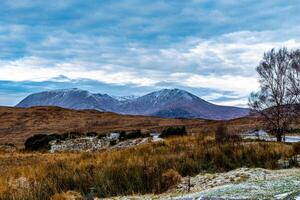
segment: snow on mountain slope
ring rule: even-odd
[[[248,115],[249,111],[248,109],[233,107],[221,106],[210,103],[186,91],[178,89],[165,89],[142,96],[136,99],[135,100],[121,105],[119,112],[129,114],[134,114],[151,115],[163,117],[169,117],[173,118],[175,117],[198,118],[215,119],[219,120],[236,118]]]
[[[215,105],[204,100],[186,91],[178,89],[164,89],[150,93],[140,97],[133,96],[119,97],[112,97],[106,94],[94,94],[84,90],[80,90],[75,88],[76,89],[56,90],[43,92],[30,95],[20,102],[17,107],[48,106],[57,106],[74,109],[92,109],[109,111],[123,114],[142,115],[150,115],[171,118],[177,118],[181,117],[188,118],[201,118],[221,120],[226,119],[231,119],[241,117],[248,115],[249,111],[248,109],[233,107]]]
[[[44,106],[57,106],[65,108],[75,109],[79,110],[84,109],[94,109],[102,111],[103,110],[99,105],[100,97],[94,95],[87,91],[76,89],[78,88],[72,88],[74,89],[70,89],[56,90],[48,91],[32,94],[27,97],[20,102],[17,106],[17,107],[21,107]]]
[[[112,96],[113,98],[119,101],[130,101],[135,99],[139,97],[134,95],[130,95],[128,96]]]

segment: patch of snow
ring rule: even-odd
[[[131,95],[127,96],[112,96],[113,98],[119,101],[130,101],[138,98],[139,96],[134,95]]]

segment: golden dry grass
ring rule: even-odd
[[[253,167],[276,168],[276,164],[277,160],[283,157],[289,157],[295,153],[292,145],[272,142],[257,142],[235,143],[216,144],[212,136],[190,137],[170,138],[163,142],[152,143],[137,147],[128,149],[104,151],[92,153],[80,153],[76,154],[70,153],[45,154],[39,153],[14,153],[8,154],[4,153],[0,154],[0,199],[49,199],[55,194],[59,194],[70,190],[74,190],[83,194],[88,192],[90,187],[96,187],[97,196],[102,197],[107,197],[115,195],[155,193],[163,192],[165,189],[163,176],[169,171],[178,172],[181,176],[194,175],[204,171],[209,172],[216,172],[225,171],[244,166]],[[25,177],[29,188],[14,187],[12,180],[17,180],[21,177]]]

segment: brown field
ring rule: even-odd
[[[50,199],[53,195],[71,190],[86,194],[89,192],[89,188],[95,187],[97,197],[108,197],[118,195],[126,195],[152,193],[161,193],[168,189],[173,183],[169,181],[174,179],[174,177],[193,175],[203,172],[222,172],[241,167],[259,167],[273,169],[277,167],[277,160],[281,158],[285,158],[299,153],[299,144],[290,144],[271,142],[252,142],[230,143],[217,144],[212,136],[187,136],[185,137],[171,138],[161,142],[147,144],[126,149],[114,150],[107,150],[91,153],[28,153],[24,152],[4,153],[0,153],[0,199],[10,200],[29,200]]]
[[[15,144],[18,147],[22,147],[27,138],[35,134],[52,134],[54,133],[61,134],[72,131],[83,133],[92,132],[96,132],[99,134],[104,134],[112,131],[125,130],[132,130],[141,129],[143,132],[148,131],[159,131],[168,126],[186,126],[189,134],[194,135],[213,132],[216,126],[221,121],[217,121],[198,119],[165,119],[157,117],[121,115],[107,112],[100,112],[93,110],[86,110],[80,111],[65,109],[57,107],[36,107],[30,108],[0,107],[0,144],[9,143]],[[257,120],[254,118],[242,118],[226,122],[233,129],[241,131],[257,127]]]
[[[190,136],[170,138],[160,142],[146,144],[134,147],[114,150],[110,149],[89,153],[54,153],[28,152],[21,150],[14,152],[0,152],[0,200],[28,200],[50,199],[54,196],[70,190],[85,194],[89,193],[89,188],[94,187],[98,197],[108,197],[118,195],[126,195],[165,192],[173,184],[171,180],[179,180],[180,176],[195,175],[202,172],[222,172],[241,167],[259,167],[272,169],[277,168],[277,161],[282,158],[287,158],[300,153],[299,143],[295,144],[255,141],[230,141],[223,143],[216,142],[213,134],[220,123],[226,123],[230,132],[238,132],[260,127],[260,123],[256,117],[243,118],[227,121],[215,121],[199,119],[166,119],[155,117],[120,115],[112,113],[89,110],[78,111],[54,107],[37,107],[25,109],[9,107],[0,107],[0,143],[12,143],[22,148],[25,140],[35,134],[51,134],[56,133],[61,134],[72,131],[83,133],[92,132],[103,134],[113,131],[126,130],[159,131],[166,127],[185,125]]]

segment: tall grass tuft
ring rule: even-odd
[[[208,137],[200,138],[190,136],[188,137],[170,138],[160,142],[152,143],[141,146],[128,149],[104,151],[96,153],[68,154],[63,153],[57,154],[32,154],[28,161],[22,164],[22,169],[18,166],[11,163],[11,168],[7,170],[5,174],[0,174],[0,195],[0,199],[17,200],[19,199],[26,200],[50,199],[53,195],[63,193],[71,190],[79,192],[84,195],[89,193],[90,188],[95,188],[96,196],[101,197],[108,197],[118,195],[145,194],[146,193],[159,193],[164,191],[178,182],[181,176],[190,176],[195,175],[201,172],[221,172],[231,170],[240,167],[251,167],[276,168],[276,164],[277,160],[283,157],[288,157],[294,154],[294,150],[292,146],[287,144],[271,142],[223,143],[216,143],[214,138]],[[11,186],[2,184],[10,177],[26,177],[32,183],[30,188],[14,188]],[[19,158],[28,154],[19,153]],[[34,159],[35,162],[30,163],[30,159]],[[15,159],[13,156],[8,159]]]

